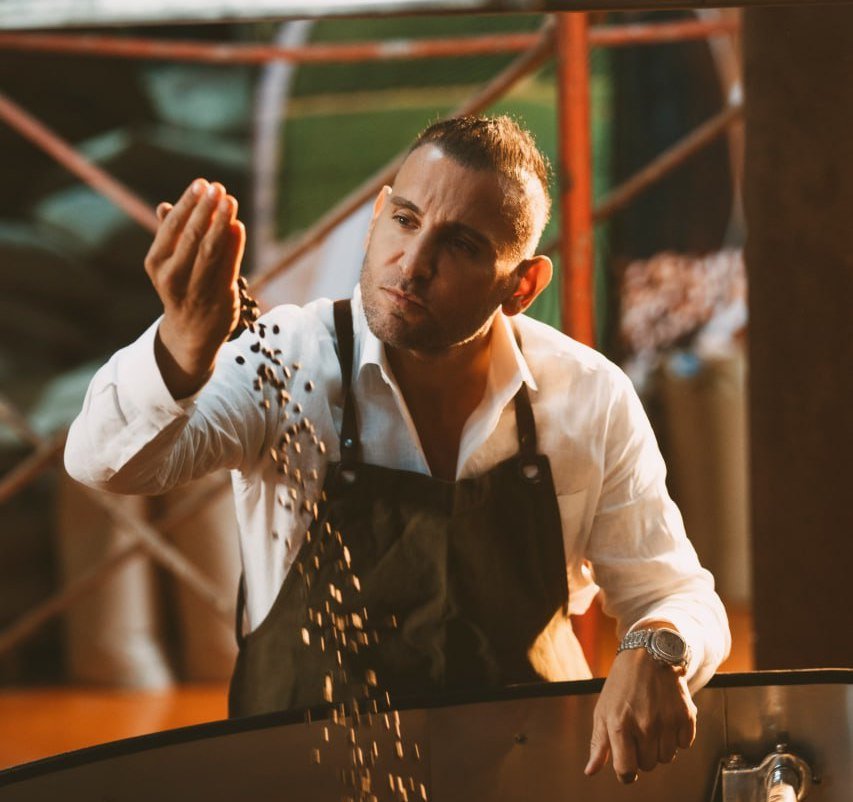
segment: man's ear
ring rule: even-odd
[[[549,256],[539,255],[523,261],[516,267],[518,282],[513,294],[502,304],[502,311],[509,316],[519,314],[529,307],[535,299],[549,284],[553,275],[553,266]]]
[[[392,190],[390,186],[384,185],[374,200],[373,207],[372,217],[365,239],[364,247],[366,248],[369,242],[376,221],[384,206],[387,199],[390,195]]]

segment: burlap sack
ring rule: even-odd
[[[746,364],[744,355],[737,350],[727,355],[701,358],[693,356],[670,358],[663,366],[659,378],[671,488],[684,516],[687,532],[703,564],[714,574],[719,592],[728,602],[746,602],[750,599],[749,498],[747,467],[747,411]]]
[[[230,612],[227,618],[220,617],[185,584],[172,577],[171,612],[176,631],[181,679],[185,681],[223,681],[230,678],[237,652],[233,621],[239,577],[241,571],[236,519],[231,487],[227,472],[223,471],[201,479],[186,487],[177,489],[155,500],[160,513],[167,515],[189,495],[224,484],[223,490],[209,497],[195,512],[168,532],[169,540],[209,579],[220,588],[221,597],[227,604]]]
[[[174,679],[163,634],[161,594],[156,571],[149,558],[142,553],[128,559],[95,590],[77,601],[64,615],[68,677],[72,681],[133,688],[161,688],[171,685]],[[82,487],[62,472],[58,484],[57,511],[57,553],[61,575],[66,582],[85,574],[103,558],[126,542],[126,527],[114,521],[87,495]],[[146,498],[112,496],[130,514],[145,517],[147,502]]]

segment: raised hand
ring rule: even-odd
[[[185,192],[175,205],[159,204],[156,215],[161,222],[145,260],[145,269],[163,305],[164,313],[155,344],[155,355],[165,382],[174,398],[183,398],[197,391],[212,373],[216,354],[239,321],[239,296],[236,281],[245,244],[245,228],[236,218],[238,202],[219,184],[197,179]]]

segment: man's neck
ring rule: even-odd
[[[462,345],[440,352],[410,351],[386,347],[387,356],[416,428],[425,454],[433,474],[448,479],[454,478],[462,430],[469,417],[481,402],[487,385],[491,355],[491,326],[485,333]]]
[[[488,375],[491,352],[491,326],[489,329],[466,343],[439,352],[406,350],[385,346],[386,354],[397,381],[406,397],[411,393],[451,401],[461,394],[465,396],[478,391],[481,399]]]

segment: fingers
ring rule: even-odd
[[[245,248],[246,240],[246,231],[243,223],[239,221],[234,221],[230,227],[230,247],[229,258],[231,263],[232,273],[231,280],[235,282],[239,273],[241,263]]]
[[[659,747],[659,738],[654,732],[650,734],[643,734],[636,738],[635,743],[637,758],[637,765],[641,771],[648,772],[654,769],[658,763]]]
[[[168,216],[164,215],[163,223],[159,228],[148,254],[148,260],[156,264],[162,263],[172,255],[185,225],[196,206],[200,197],[204,195],[210,184],[204,179],[197,179],[185,191],[177,203],[169,209]],[[161,204],[158,208],[158,213],[162,207],[169,204]]]
[[[688,749],[692,744],[696,735],[696,710],[693,706],[692,714],[688,716],[686,720],[679,726],[677,738],[677,744],[679,748]]]
[[[172,209],[173,205],[166,202],[161,202],[156,208],[156,216],[158,221],[162,222]]]
[[[643,728],[627,719],[621,722],[615,720],[609,724],[603,719],[595,717],[590,747],[590,756],[583,773],[590,776],[600,771],[611,756],[614,771],[621,783],[630,784],[638,779],[638,771],[650,772],[660,763],[670,763],[675,757],[679,747],[688,749],[695,735],[695,714],[686,718],[680,730],[673,722],[671,726],[651,726]]]
[[[614,771],[621,782],[626,783],[634,782],[637,778],[638,766],[638,751],[634,734],[625,724],[618,724],[608,729],[609,738],[612,752],[612,762]]]
[[[657,761],[661,763],[671,763],[675,756],[677,751],[676,733],[672,730],[665,730],[661,735],[657,749]]]
[[[593,775],[599,771],[606,765],[610,752],[609,743],[606,726],[601,718],[594,717],[593,731],[590,744],[590,751],[589,760],[583,772],[588,776]]]
[[[187,279],[195,263],[202,242],[207,234],[215,211],[224,194],[224,189],[221,184],[211,183],[198,199],[184,225],[176,244],[170,261],[176,272],[183,273]]]
[[[197,293],[199,297],[204,297],[209,293],[219,293],[222,286],[230,286],[235,279],[242,253],[242,245],[245,241],[244,230],[241,224],[234,222],[238,202],[232,197],[226,195],[220,199],[214,211],[208,228],[197,248],[197,254],[188,285],[188,291]]]

